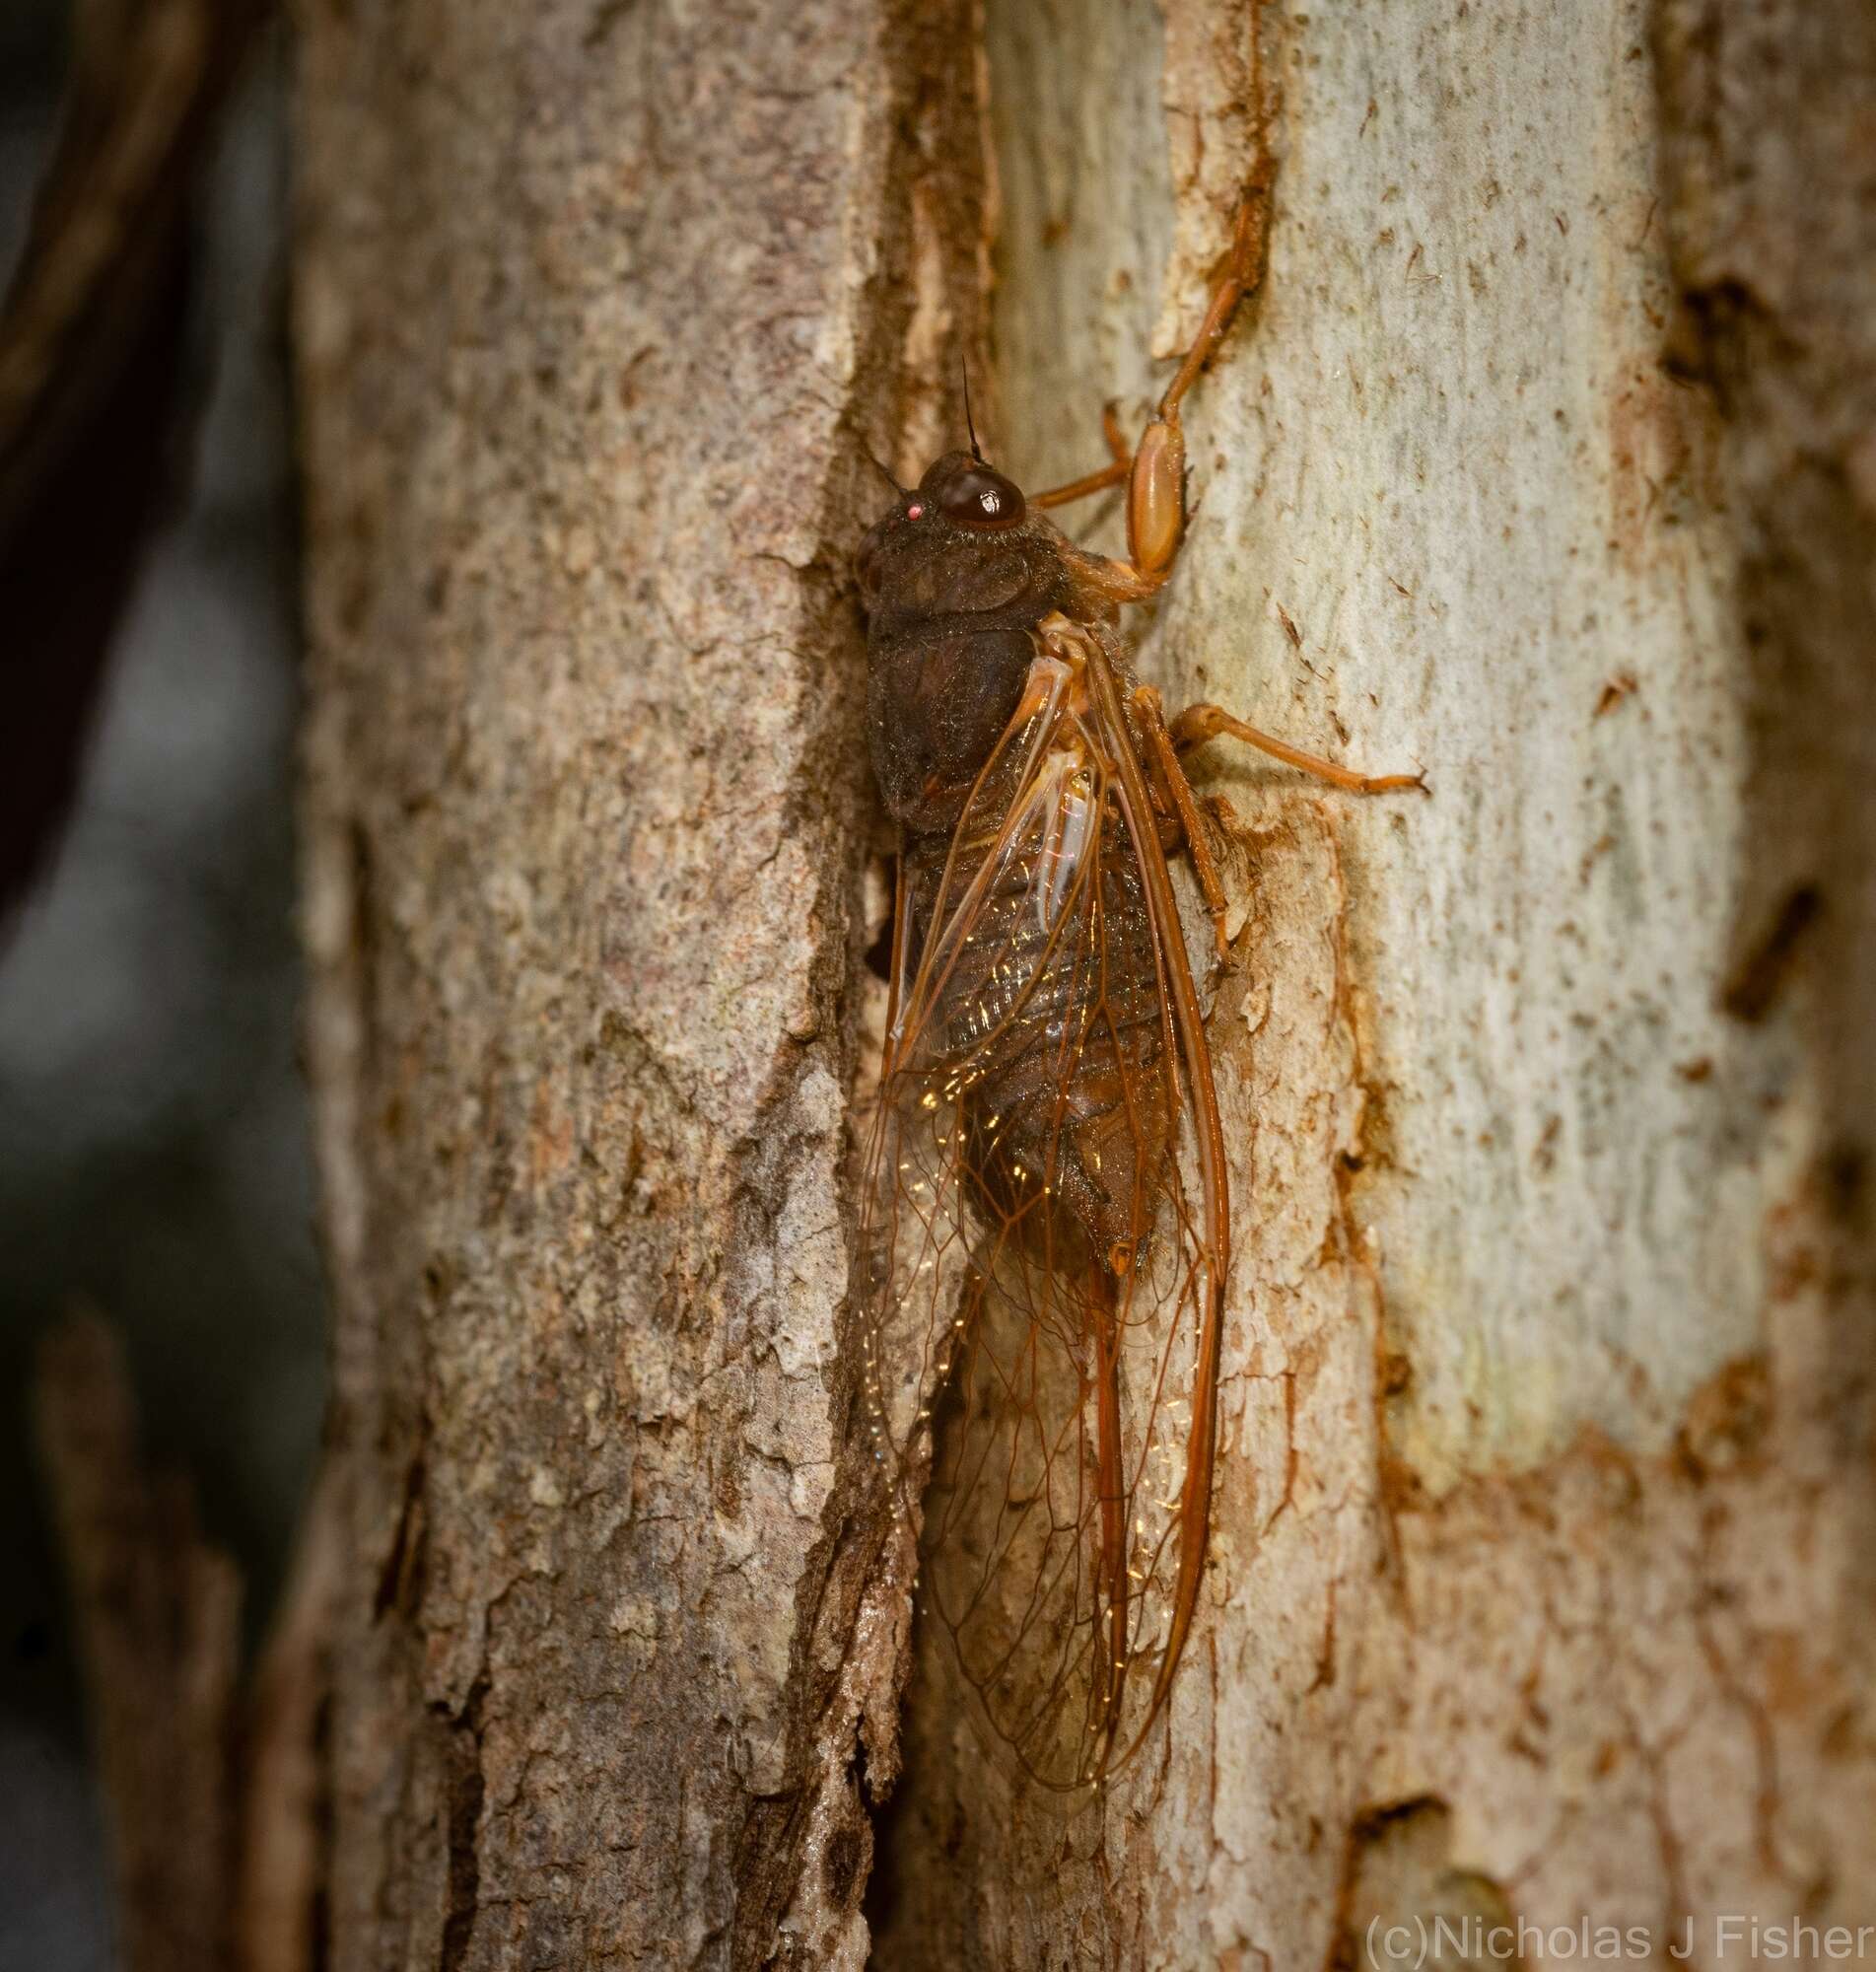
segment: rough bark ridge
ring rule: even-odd
[[[1270,280],[1192,408],[1194,533],[1141,663],[1169,697],[1216,696],[1269,728],[1374,769],[1424,762],[1431,802],[1351,807],[1215,747],[1245,918],[1211,1022],[1239,1200],[1212,1580],[1162,1755],[1075,1821],[1040,1819],[997,1787],[944,1710],[942,1666],[922,1638],[882,1963],[1300,1967],[1364,1961],[1370,1922],[1431,1918],[1619,1928],[1714,1963],[1721,1918],[1876,1922],[1876,1746],[1869,1731],[1870,1465],[1871,704],[1872,30],[1865,9],[1595,3],[1266,13],[1281,160]],[[1139,354],[1219,223],[1190,159],[1240,141],[1244,105],[1193,75],[1249,18],[1221,3],[993,5],[991,101],[1005,215],[993,320],[1013,469],[1032,484],[1086,467],[1099,400],[1119,389],[1137,418],[1159,376]]]
[[[864,670],[847,555],[880,494],[864,454],[931,444],[979,310],[984,164],[971,9],[830,0],[708,6],[363,3],[307,12],[297,324],[306,421],[313,648],[306,823],[313,1062],[339,1315],[335,1438],[350,1566],[336,1648],[331,1941],[338,1967],[861,1962],[870,1835],[854,1781],[862,1704],[874,1705],[865,1760],[889,1778],[904,1628],[885,1520],[845,1458],[850,1388],[835,1327],[848,1280],[842,1199],[861,859],[870,815],[861,722]]]

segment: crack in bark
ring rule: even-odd
[[[479,1910],[480,1866],[479,1833],[486,1789],[482,1757],[483,1710],[491,1685],[486,1667],[472,1686],[462,1709],[451,1723],[451,1773],[447,1810],[447,1885],[439,1966],[441,1972],[460,1972],[465,1965]]]

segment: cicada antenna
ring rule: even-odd
[[[900,484],[891,470],[869,448],[862,448],[869,460],[893,489],[896,495],[904,497],[909,489]]]
[[[975,433],[969,378],[968,361],[960,358],[962,376],[964,403],[972,457],[979,464],[986,463]]]

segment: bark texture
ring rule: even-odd
[[[1103,397],[1137,420],[1193,319],[1251,146],[1253,15],[1219,0],[892,5],[356,5],[308,14],[299,334],[307,425],[314,649],[307,806],[311,1033],[339,1316],[336,1452],[350,1571],[337,1617],[331,1939],[339,1967],[789,1963],[1010,1967],[1360,1963],[1376,1916],[1615,1926],[1714,1962],[1720,1917],[1876,1922],[1876,1743],[1870,1712],[1872,900],[1876,48],[1852,0],[1266,11],[1262,56],[1282,163],[1269,282],[1190,406],[1194,531],[1141,651],[1144,675],[1371,770],[1424,762],[1433,799],[1355,807],[1216,746],[1206,765],[1236,907],[1210,1022],[1238,1198],[1212,1572],[1163,1747],[1076,1818],[1041,1813],[983,1760],[908,1609],[909,1556],[852,1450],[845,1149],[874,833],[848,553],[878,496],[864,450],[912,470],[946,438],[994,238],[997,451],[1032,486],[1097,463]]]
[[[823,0],[768,5],[368,5],[307,15],[298,337],[306,418],[313,654],[306,820],[313,1060],[338,1313],[336,1444],[352,1562],[336,1652],[331,1943],[343,1967],[862,1962],[869,1834],[853,1776],[865,1704],[874,1784],[890,1774],[905,1601],[879,1558],[890,1523],[848,1466],[851,1384],[837,1327],[849,1267],[842,1192],[863,849],[871,823],[850,548],[880,491],[866,451],[932,445],[978,307],[983,162],[970,10]]]

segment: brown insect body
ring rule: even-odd
[[[978,868],[990,858],[1008,804],[1019,798],[1010,767],[982,787],[978,777],[1014,723],[1039,657],[1066,641],[1042,630],[1051,616],[1082,631],[1079,665],[1091,654],[1124,677],[1104,631],[1116,608],[1093,584],[1101,566],[1024,503],[1015,488],[964,453],[951,453],[931,466],[917,490],[871,528],[861,549],[862,584],[869,605],[869,706],[874,773],[905,837],[902,858],[911,950],[921,950],[947,862]],[[1007,1201],[1015,1164],[1035,1173],[1054,1158],[1068,1214],[1055,1213],[1054,1249],[1065,1254],[1078,1232],[1090,1242],[1086,1258],[1107,1263],[1142,1236],[1131,1138],[1100,1123],[1121,1113],[1119,1075],[1158,1077],[1162,1053],[1152,935],[1136,849],[1116,814],[1099,816],[1108,850],[1099,860],[1103,977],[1051,958],[1048,913],[1027,908],[1034,885],[1018,860],[1005,860],[976,903],[982,922],[946,977],[940,1014],[953,1046],[969,1046],[987,1026],[999,1037],[983,1049],[983,1075],[965,1121],[993,1113],[1010,1118],[972,1179]],[[1060,749],[1052,770],[1071,808],[1085,809],[1096,770],[1111,787],[1115,763]],[[946,518],[958,486],[988,487],[1014,519],[996,529]],[[1155,1135],[1167,1092],[1157,1086],[1137,1091],[1138,1125]],[[1085,750],[1095,722],[1082,679],[1068,710],[1080,734],[1068,746]],[[1063,1038],[1078,1032],[1072,1086],[1056,1087]],[[1110,1021],[1089,1025],[1095,992],[1105,995]]]
[[[1065,1790],[1103,1780],[1157,1715],[1196,1598],[1210,1487],[1220,1293],[1228,1238],[1211,1071],[1112,625],[1112,565],[1081,551],[981,460],[949,454],[868,533],[858,564],[870,621],[870,704],[875,774],[904,834],[884,1088],[869,1189],[874,1428],[902,1464],[935,1404],[949,1400],[927,1504],[928,1602],[950,1636],[983,1721],[1032,1779]],[[959,1226],[973,1239],[968,1262],[955,1263]],[[1180,1156],[1200,1180],[1188,1203]]]

